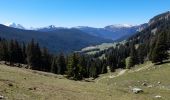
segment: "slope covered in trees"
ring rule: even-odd
[[[27,64],[30,69],[43,71],[50,72],[57,74],[66,75],[69,79],[80,80],[84,78],[88,78],[91,77],[95,78],[100,74],[106,73],[107,71],[107,67],[110,67],[111,71],[113,71],[118,68],[130,68],[138,64],[141,64],[149,60],[156,64],[165,62],[169,57],[168,51],[170,48],[170,12],[165,13],[159,16],[160,18],[153,19],[148,23],[149,25],[148,27],[127,40],[126,42],[122,43],[117,43],[117,45],[116,46],[103,51],[98,52],[94,54],[90,55],[85,54],[81,53],[74,53],[67,55],[65,55],[62,53],[58,55],[50,54],[46,48],[41,48],[38,43],[33,40],[31,42],[24,44],[26,43],[18,43],[18,41],[14,40],[10,40],[0,39],[0,60],[10,62],[10,65],[13,65],[15,63],[20,63]],[[101,55],[105,55],[106,56],[101,58]]]
[[[52,73],[64,75],[65,74],[69,77],[67,78],[71,78],[75,80],[79,80],[85,78],[92,77],[96,78],[99,74],[108,72],[106,70],[106,63],[104,60],[100,60],[91,56],[86,55],[77,53],[74,53],[67,56],[62,53],[61,53],[58,55],[56,55],[50,54],[46,48],[40,48],[39,44],[37,43],[33,40],[27,44],[23,43],[17,43],[19,42],[15,40],[11,40],[9,41],[4,39],[0,39],[0,60],[2,61],[6,61],[6,65],[9,61],[9,63],[12,67],[15,63],[18,63],[18,67],[23,67],[19,64],[27,64],[27,68],[29,68],[35,70],[43,71],[48,72],[52,72]]]

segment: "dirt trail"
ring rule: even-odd
[[[138,69],[129,71],[129,73],[137,72],[143,70],[147,69],[153,65],[152,63],[148,64],[146,66],[139,68]]]
[[[124,69],[122,70],[116,75],[111,75],[105,76],[99,79],[97,79],[96,83],[97,83],[101,80],[107,78],[113,78],[123,75],[127,70],[128,69]],[[111,74],[111,73],[110,72],[110,74]]]
[[[129,73],[137,72],[143,70],[147,69],[153,65],[152,63],[148,64],[146,66],[133,70],[127,71],[129,70],[128,69],[124,69],[117,73],[119,74],[115,75],[110,75],[113,73],[109,72],[111,74],[107,76],[104,76],[96,80],[96,84],[97,83],[101,80],[106,78],[110,79],[108,78],[115,78],[124,74],[128,71],[128,74]]]

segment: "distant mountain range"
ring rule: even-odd
[[[13,22],[13,23],[4,24],[6,25],[6,26],[15,28],[22,29],[27,29],[25,28],[20,24],[17,24]]]
[[[140,31],[146,27],[147,27],[147,24],[137,25],[120,24],[115,24],[117,25],[110,25],[103,28],[97,28],[85,26],[81,26],[69,28],[63,27],[57,27],[53,25],[47,26],[48,27],[35,28],[27,29],[28,30],[34,30],[43,32],[47,32],[54,31],[62,29],[77,29],[96,37],[98,37],[106,39],[110,39],[115,41],[116,40],[122,40],[126,39],[131,36],[135,34],[136,32]],[[20,29],[25,29],[22,25],[13,23],[7,26]]]
[[[106,42],[112,42],[112,40],[102,38],[93,36],[79,30],[75,29],[61,29],[57,28],[56,30],[47,31],[37,30],[29,30],[14,28],[3,25],[0,24],[0,37],[8,39],[15,39],[19,41],[22,41],[27,42],[32,40],[30,39],[33,39],[39,43],[42,47],[47,47],[51,52],[56,53],[61,52],[68,53],[79,50],[85,47],[92,45],[100,44]],[[51,29],[55,28],[51,26],[50,29]]]
[[[107,26],[103,28],[96,28],[85,26],[81,26],[69,28],[61,27],[57,27],[53,25],[52,25],[45,27],[39,28],[35,28],[27,29],[25,28],[20,24],[11,23],[5,26],[3,25],[0,25],[0,37],[1,37],[9,39],[18,39],[16,40],[27,42],[31,40],[32,38],[39,42],[42,47],[46,47],[52,52],[56,52],[54,53],[61,52],[61,51],[67,53],[75,51],[78,51],[85,47],[99,44],[104,43],[112,42],[118,40],[123,40],[128,38],[133,35],[138,31],[140,31],[146,27],[147,25],[148,24],[136,25],[136,26],[124,24],[112,25]]]
[[[123,25],[119,24],[117,25],[110,25],[103,28],[99,28],[87,27],[82,26],[76,27],[75,28],[87,33],[89,33],[91,35],[101,37],[106,39],[119,40],[123,40],[128,38],[133,35],[137,32],[140,31],[146,27],[147,27],[147,24],[138,25],[132,26],[134,25],[121,24]]]

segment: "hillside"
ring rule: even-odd
[[[44,32],[29,30],[23,30],[9,27],[2,25],[0,25],[0,37],[8,39],[15,39],[19,41],[30,42],[32,38],[36,41],[43,47],[47,47],[49,50],[50,51],[54,53],[62,52],[69,53],[74,51],[79,50],[87,46],[100,44],[106,42],[112,42],[112,40],[105,39],[93,36],[90,35],[79,30],[73,29],[60,29],[48,32]]]
[[[125,71],[118,70],[114,73],[109,73],[101,75],[100,77],[92,82],[74,81],[66,79],[62,76],[43,72],[28,70],[29,69],[11,67],[4,65],[0,65],[0,95],[5,97],[8,100],[16,100],[20,99],[25,100],[71,100],[105,100],[160,100],[169,100],[170,98],[169,96],[170,92],[170,86],[169,84],[170,80],[166,77],[170,77],[170,63],[155,66],[149,62],[144,64]],[[136,94],[132,93],[131,88],[136,87],[143,89],[143,93]],[[158,95],[162,97],[159,99],[154,97]],[[141,84],[145,83],[148,85],[144,86]],[[115,77],[109,77],[112,76],[117,76]]]

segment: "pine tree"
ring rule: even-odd
[[[130,57],[128,66],[129,68],[135,66],[133,65],[139,64],[137,52],[134,45],[131,45]]]
[[[26,60],[27,56],[26,53],[26,47],[25,43],[22,43],[22,48],[21,46],[22,50],[23,58],[23,62],[21,63],[26,64],[27,63]]]
[[[41,51],[38,43],[35,43],[33,39],[32,39],[31,43],[28,44],[27,49],[27,60],[28,64],[32,69],[36,70],[40,70],[41,66]]]
[[[6,40],[1,40],[0,45],[0,60],[3,61],[9,61],[9,56],[8,43]]]
[[[102,61],[102,70],[101,74],[107,73],[107,68],[106,59],[103,58]]]
[[[84,77],[88,77],[86,68],[87,64],[87,63],[86,59],[84,55],[81,55],[79,58],[79,65],[78,63],[79,71],[79,79],[82,79]]]
[[[164,60],[168,59],[168,54],[167,50],[168,50],[167,46],[167,42],[166,38],[167,38],[166,34],[162,33],[160,35],[159,33],[158,39],[156,43],[156,45],[153,50],[152,55],[152,62],[155,63],[159,63],[157,62],[162,63],[163,61]]]
[[[63,53],[60,53],[59,57],[58,58],[58,62],[57,60],[58,64],[58,74],[62,74],[61,75],[65,74],[66,68],[66,63],[65,58]]]
[[[14,42],[15,52],[16,53],[15,60],[16,58],[15,62],[18,63],[23,63],[24,61],[23,52],[21,47],[18,42],[18,41],[15,40]]]
[[[41,68],[39,68],[43,71],[50,72],[51,70],[51,62],[52,58],[47,49],[48,48],[43,48],[42,52],[41,61],[40,60],[41,64]]]
[[[145,49],[143,44],[141,44],[140,46],[139,44],[138,53],[138,58],[139,56],[138,60],[139,58],[139,63],[142,64],[144,63],[144,51],[145,53],[144,49]]]
[[[69,77],[73,77],[73,79],[77,80],[79,72],[78,63],[78,57],[76,53],[74,53],[69,59],[67,69],[67,76]]]
[[[9,44],[9,59],[10,65],[14,65],[13,64],[15,61],[16,53],[16,49],[14,45],[14,41],[12,39]]]
[[[90,77],[96,78],[98,74],[97,73],[97,66],[95,61],[93,60],[92,60],[90,68]]]
[[[57,57],[53,57],[52,63],[51,66],[51,72],[57,74],[58,74],[58,70],[57,61]]]

